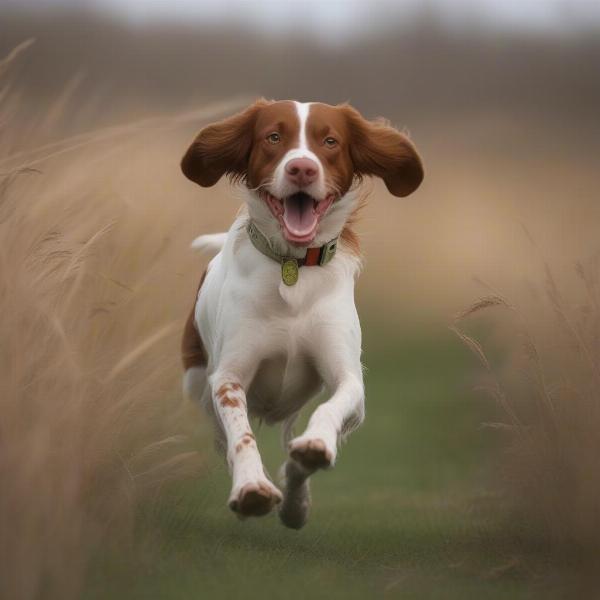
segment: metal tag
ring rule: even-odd
[[[285,285],[289,286],[293,286],[297,282],[299,273],[298,264],[297,260],[293,258],[289,258],[282,261],[282,279]]]
[[[322,250],[319,265],[323,266],[329,262],[334,256],[336,252],[337,246],[337,238],[332,240],[325,245]]]

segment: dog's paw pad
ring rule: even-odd
[[[324,440],[318,439],[296,440],[290,441],[290,456],[307,470],[312,471],[319,469],[329,468],[333,463],[334,458],[332,453],[327,447]]]
[[[243,518],[253,516],[262,516],[268,514],[275,506],[281,502],[282,498],[281,492],[269,482],[259,482],[255,483],[248,483],[241,487],[238,492],[233,494],[229,501],[229,508]]]

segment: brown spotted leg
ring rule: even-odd
[[[232,477],[232,488],[228,503],[230,508],[241,517],[266,515],[282,498],[281,493],[266,476],[255,438],[252,432],[247,414],[246,395],[241,385],[234,381],[221,380],[213,389],[213,400],[215,411],[222,426],[227,441],[227,460]]]

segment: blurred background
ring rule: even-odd
[[[397,314],[397,302],[411,311],[432,310],[445,317],[473,294],[472,278],[476,275],[506,288],[528,276],[535,267],[522,224],[547,254],[565,264],[594,245],[600,208],[596,200],[600,86],[597,70],[600,62],[600,8],[592,0],[463,1],[346,1],[293,3],[269,1],[103,1],[3,0],[0,47],[5,54],[22,41],[34,37],[35,44],[18,66],[15,82],[22,91],[19,112],[34,114],[61,94],[67,107],[53,125],[68,133],[184,110],[234,97],[315,100],[331,103],[349,101],[368,117],[384,116],[411,135],[423,155],[427,173],[425,184],[416,197],[400,201],[388,197],[377,184],[361,225],[368,264],[360,289],[361,295]],[[169,137],[169,153],[163,157],[174,182],[165,193],[169,203],[186,196],[198,199],[189,216],[199,232],[224,229],[235,206],[224,182],[213,192],[196,190],[178,176],[173,167],[197,127],[193,121],[159,137]],[[224,218],[207,221],[207,210],[214,211],[216,193]],[[379,293],[382,283],[394,289],[383,296]],[[160,152],[154,139],[149,151]]]
[[[0,132],[1,219],[6,387],[3,402],[4,489],[13,489],[0,507],[9,598],[106,597],[107,590],[132,597],[185,597],[200,588],[235,597],[251,582],[277,593],[279,568],[299,595],[314,592],[295,571],[320,582],[322,591],[360,597],[373,592],[419,598],[443,588],[452,597],[529,597],[532,565],[523,566],[524,536],[482,509],[506,492],[496,490],[498,450],[505,445],[479,426],[507,412],[470,391],[483,375],[460,340],[447,331],[455,314],[481,296],[494,296],[487,306],[519,305],[525,314],[541,315],[540,294],[550,289],[550,315],[590,302],[583,331],[598,326],[597,262],[582,268],[598,254],[600,121],[600,4],[592,0],[343,0],[322,1],[229,0],[0,0]],[[236,524],[223,508],[228,486],[221,464],[209,451],[208,424],[179,402],[178,337],[205,262],[188,249],[195,235],[228,229],[240,202],[226,180],[206,191],[183,178],[177,163],[201,126],[235,112],[259,97],[352,104],[368,118],[382,116],[410,134],[424,159],[424,185],[409,199],[391,198],[379,181],[365,183],[369,198],[358,225],[367,264],[356,291],[365,331],[369,419],[344,451],[335,472],[317,478],[315,528],[292,540],[274,522]],[[503,344],[515,331],[502,326],[504,337],[494,333],[492,354],[513,385],[519,371]],[[68,408],[68,423],[48,407],[48,385]],[[266,453],[276,473],[277,442],[265,432]],[[113,554],[114,523],[118,523],[120,552],[128,548],[128,559]],[[538,328],[558,356],[551,326]],[[585,349],[593,367],[598,346],[596,337]],[[145,497],[140,535],[138,493]],[[178,482],[164,499],[164,479]],[[488,321],[475,326],[487,336],[492,327]],[[596,371],[584,395],[598,387]],[[244,580],[230,575],[241,563]],[[60,563],[54,544],[70,559]],[[66,515],[78,513],[75,531]]]

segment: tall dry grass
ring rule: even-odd
[[[500,462],[503,485],[511,526],[521,539],[571,563],[592,564],[597,570],[600,545],[600,471],[597,466],[600,452],[600,255],[596,254],[584,261],[576,263],[570,277],[557,277],[548,263],[544,264],[542,282],[530,287],[529,300],[518,304],[509,302],[490,288],[488,295],[457,316],[455,331],[477,356],[486,374],[484,387],[498,402],[501,418],[488,426],[500,432],[504,458]],[[477,335],[467,333],[478,313],[492,309],[504,312],[496,315],[502,334],[484,343],[481,327]]]
[[[52,105],[40,106],[40,114],[19,114],[20,92],[11,87],[9,68],[28,44],[23,44],[0,64],[0,122],[2,129],[0,158],[0,597],[16,600],[44,597],[66,599],[76,597],[82,588],[88,563],[102,543],[125,545],[131,541],[137,502],[156,495],[169,480],[198,474],[203,456],[189,434],[199,416],[180,399],[179,337],[199,273],[186,250],[195,228],[187,212],[170,196],[161,169],[176,173],[179,149],[165,168],[152,154],[152,142],[183,122],[194,128],[232,107],[226,104],[175,117],[159,118],[75,136],[67,140],[56,139],[56,124],[75,109],[64,94]]]

